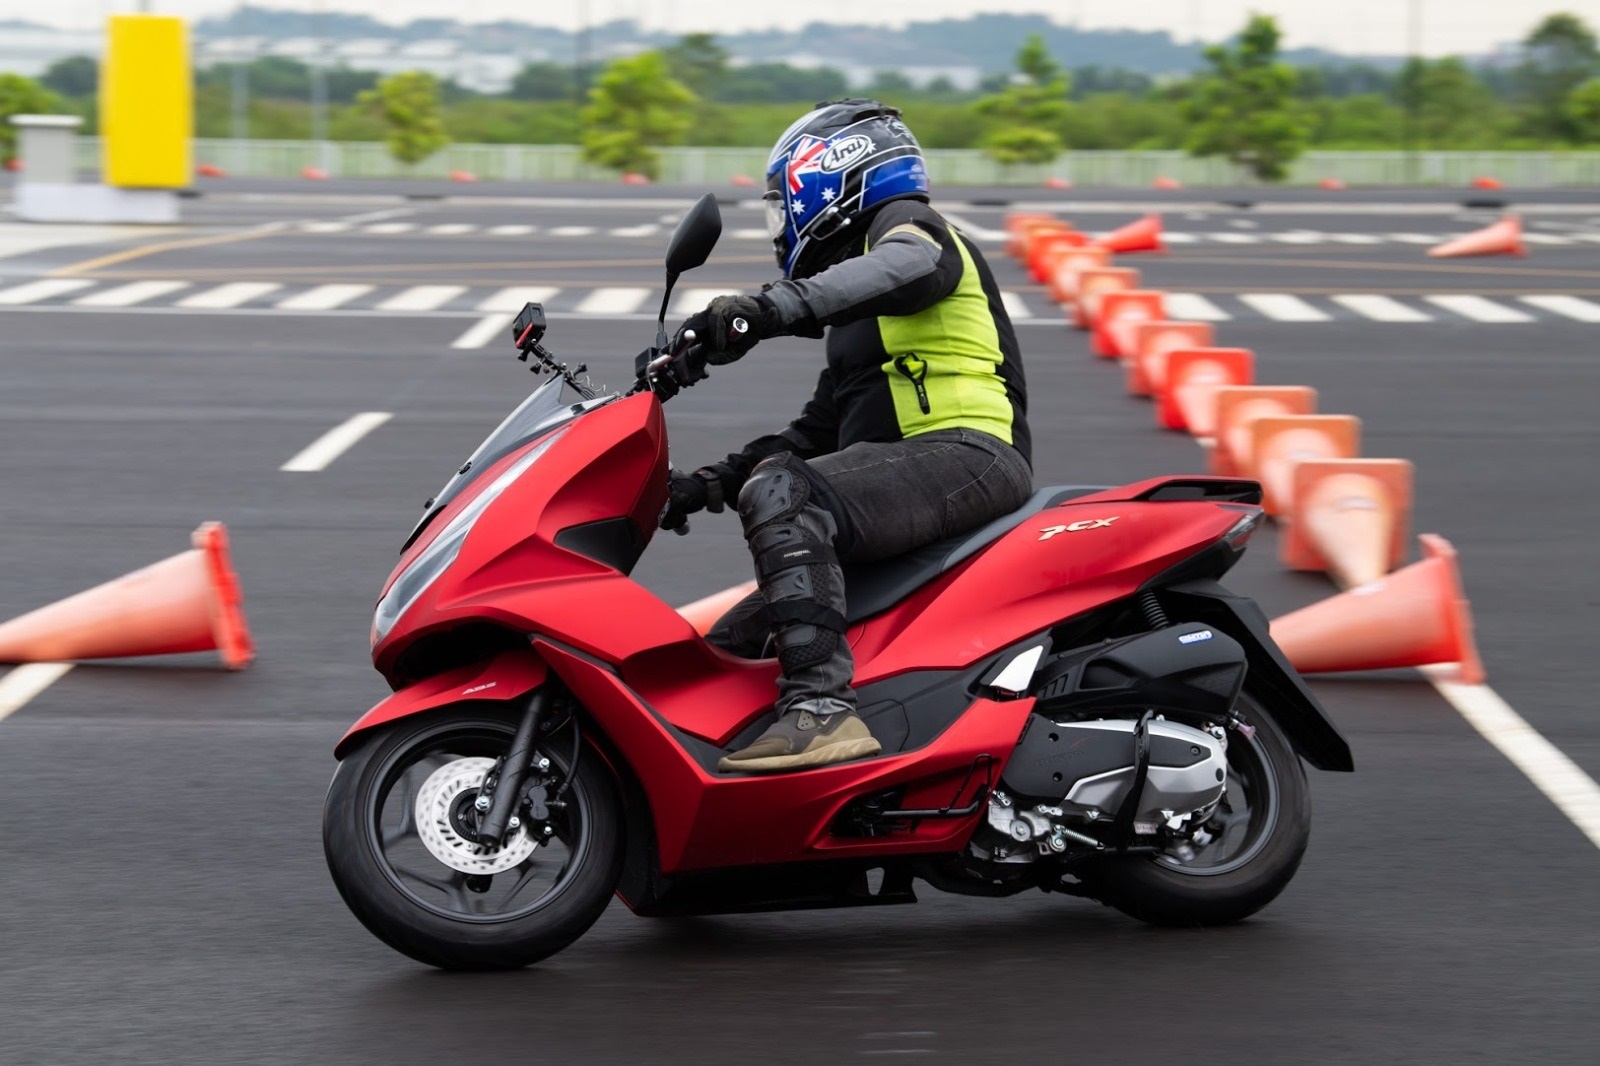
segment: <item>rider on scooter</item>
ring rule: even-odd
[[[764,338],[785,335],[826,337],[827,362],[812,398],[791,425],[687,476],[674,470],[663,528],[679,527],[690,513],[735,502],[754,559],[759,590],[716,624],[708,639],[740,655],[759,656],[770,632],[781,667],[776,723],[749,746],[720,760],[723,772],[771,772],[835,763],[877,754],[881,747],[857,714],[841,564],[885,559],[970,531],[1020,506],[1031,492],[1031,454],[1020,352],[995,280],[979,251],[928,205],[928,178],[920,147],[896,110],[869,99],[822,103],[794,123],[778,140],[768,164],[766,203],[769,227],[783,276],[755,296],[721,296],[687,320],[711,365],[731,364]],[[745,319],[747,331],[734,333],[734,319]]]

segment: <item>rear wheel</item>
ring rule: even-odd
[[[475,843],[473,802],[486,772],[507,749],[516,727],[515,719],[475,707],[403,721],[372,736],[338,765],[325,804],[323,830],[326,857],[335,883],[351,910],[377,938],[416,960],[446,969],[506,969],[526,966],[559,951],[585,932],[606,908],[620,874],[623,840],[619,801],[607,770],[598,760],[580,758],[574,774],[568,743],[542,744],[538,754],[550,759],[547,794],[553,799],[565,782],[568,787],[541,823],[525,804],[518,806],[519,826],[497,847]]]
[[[1162,926],[1198,926],[1228,924],[1248,917],[1275,899],[1294,876],[1308,844],[1311,812],[1309,792],[1301,762],[1268,710],[1246,693],[1238,700],[1239,713],[1256,729],[1250,738],[1230,731],[1226,795],[1203,828],[1192,855],[1163,854],[1146,860],[1107,860],[1082,868],[1078,874],[1091,895],[1133,917]]]

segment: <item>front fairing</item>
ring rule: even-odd
[[[621,576],[632,565],[594,552],[590,538],[572,535],[574,530],[619,531],[640,553],[652,534],[667,494],[666,432],[660,404],[652,395],[644,394],[589,406],[581,415],[538,428],[534,436],[496,458],[486,446],[477,475],[461,483],[453,498],[436,505],[438,510],[404,552],[384,588],[385,598],[407,579],[408,572],[466,514],[472,521],[446,567],[380,632],[374,629],[374,663],[388,676],[408,647],[426,636],[473,622],[484,622],[517,632],[552,628],[528,616],[537,612],[537,589],[582,578]],[[521,464],[528,464],[485,505],[479,498]]]

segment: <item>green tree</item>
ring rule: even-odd
[[[1572,14],[1563,13],[1546,16],[1523,41],[1523,61],[1516,69],[1516,83],[1528,108],[1526,127],[1531,135],[1548,138],[1565,138],[1575,135],[1566,106],[1568,97],[1577,87],[1600,71],[1600,46],[1593,31],[1583,20]]]
[[[359,103],[378,115],[386,129],[385,140],[394,159],[409,166],[428,158],[449,143],[440,117],[439,84],[435,76],[419,71],[400,73],[381,79],[374,89],[361,93]]]
[[[1581,142],[1592,143],[1600,140],[1600,78],[1593,78],[1575,87],[1568,95],[1565,104],[1566,117],[1573,131]]]
[[[665,49],[664,53],[671,75],[699,97],[712,97],[727,75],[730,53],[717,42],[714,33],[693,33],[684,36],[675,44]]]
[[[1491,92],[1459,58],[1452,57],[1432,62],[1421,59],[1408,60],[1397,79],[1397,94],[1401,105],[1412,117],[1415,137],[1423,146],[1436,147],[1461,144],[1482,138],[1487,132],[1485,118],[1495,110],[1496,103]]]
[[[93,98],[97,92],[99,71],[97,60],[86,56],[74,56],[59,60],[52,64],[40,78],[40,83],[46,88],[64,97],[76,99]]]
[[[1207,48],[1204,55],[1212,70],[1198,79],[1183,111],[1192,124],[1186,148],[1195,156],[1222,156],[1244,168],[1261,181],[1278,181],[1287,177],[1287,167],[1304,148],[1308,133],[1295,105],[1296,71],[1278,60],[1280,32],[1272,16],[1252,15],[1234,49],[1220,45]]]
[[[536,62],[525,65],[514,77],[507,94],[513,100],[532,101],[569,100],[573,97],[575,86],[572,68],[549,62]]]
[[[590,104],[582,110],[584,159],[621,171],[637,172],[652,178],[660,177],[660,158],[655,147],[681,143],[692,125],[697,96],[671,75],[665,55],[658,50],[616,60],[606,67],[589,96]]]
[[[14,158],[16,147],[16,129],[10,123],[11,116],[22,114],[55,113],[63,110],[61,102],[55,95],[31,79],[16,74],[0,73],[0,164],[7,163]]]
[[[1043,37],[1035,32],[1028,37],[1016,56],[1017,73],[1002,91],[980,99],[973,105],[974,111],[989,122],[990,128],[983,144],[984,150],[1004,165],[1048,162],[1059,156],[1063,146],[1058,130],[1068,114],[1069,79],[1049,53]]]

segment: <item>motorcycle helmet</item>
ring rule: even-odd
[[[783,276],[792,277],[817,261],[820,250],[845,233],[858,233],[857,220],[879,206],[894,199],[915,198],[927,201],[929,185],[925,161],[918,142],[900,118],[899,110],[870,99],[845,99],[821,103],[793,123],[778,140],[768,160],[765,201],[768,229]]]

